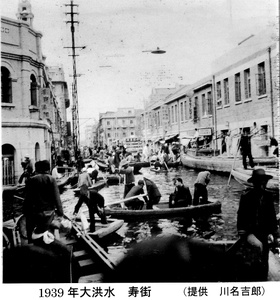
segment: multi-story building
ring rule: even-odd
[[[22,172],[21,162],[28,153],[33,163],[41,159],[47,159],[51,160],[51,152],[54,140],[53,133],[61,131],[59,119],[61,119],[57,103],[51,82],[45,67],[45,58],[42,53],[41,44],[42,34],[32,28],[33,17],[30,2],[26,0],[20,2],[18,8],[17,20],[1,17],[1,26],[2,30],[1,43],[1,97],[2,119],[2,164],[3,184],[14,184],[19,176]]]
[[[119,144],[124,143],[126,138],[140,138],[142,133],[140,127],[140,114],[142,110],[131,108],[118,108],[116,112],[108,112],[99,114],[98,137],[98,141],[99,145],[103,146],[107,145],[109,147]]]
[[[278,49],[275,37],[275,33],[272,28],[268,28],[256,36],[253,35],[246,39],[228,53],[213,62],[213,84],[216,92],[215,94],[217,127],[217,131],[221,133],[230,133],[234,135],[242,130],[255,133],[251,140],[253,156],[266,156],[270,155],[268,146],[269,142],[269,136],[273,136],[279,139],[279,132],[276,131],[277,109],[277,102],[280,92],[276,89],[278,80],[277,75],[277,57]],[[237,136],[235,138],[234,146],[237,146]],[[237,152],[235,147],[234,152]]]
[[[194,135],[196,129],[198,130],[201,145],[222,151],[222,137],[229,133],[232,141],[232,154],[236,153],[241,129],[255,134],[252,138],[252,148],[253,156],[269,156],[269,136],[273,136],[279,139],[279,133],[276,129],[279,118],[277,113],[279,92],[277,67],[279,62],[279,54],[273,30],[268,29],[258,35],[246,39],[230,52],[213,62],[212,67],[213,73],[191,85],[182,87],[169,95],[163,96],[145,107],[145,111],[142,115],[142,123],[143,136],[153,145],[160,141],[168,142],[180,137],[182,144],[188,144]]]
[[[46,68],[52,85],[53,91],[56,101],[58,105],[57,110],[55,113],[57,121],[54,123],[58,125],[60,121],[60,126],[56,126],[54,133],[54,136],[56,148],[56,153],[60,154],[61,149],[66,150],[68,147],[68,143],[67,120],[67,115],[66,110],[70,105],[69,95],[67,82],[65,80],[63,66],[49,66]],[[60,117],[60,119],[57,118]]]

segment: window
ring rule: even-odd
[[[107,125],[110,125],[110,121],[107,121]]]
[[[251,89],[250,74],[250,69],[248,69],[244,71],[244,79],[245,95],[245,99],[251,98]]]
[[[31,75],[30,78],[30,93],[31,101],[31,105],[36,106],[37,106],[37,84],[36,79],[34,75]]]
[[[213,113],[212,98],[211,92],[210,90],[207,94],[207,113],[208,115],[212,115]]]
[[[112,137],[111,136],[111,134],[109,133],[107,133],[108,138]]]
[[[162,126],[161,125],[160,112],[158,110],[158,126]]]
[[[224,105],[228,105],[230,101],[229,100],[229,85],[228,78],[224,79]]]
[[[236,73],[238,74],[235,74],[235,100],[236,102],[240,102],[241,100],[241,86],[240,73]]]
[[[192,119],[193,117],[193,113],[192,108],[193,110],[192,105],[192,101],[193,100],[189,99],[189,118]],[[197,101],[197,97],[195,97],[195,104]]]
[[[259,64],[258,65],[257,83],[257,94],[258,96],[265,95],[266,93],[266,85],[265,68],[265,64],[264,62]]]
[[[183,106],[183,102],[181,102],[180,105],[180,121],[182,122],[184,119],[184,113]]]
[[[207,110],[206,103],[205,94],[202,94],[202,114],[203,116],[207,115],[207,111],[206,108]]]
[[[217,100],[217,106],[219,106],[217,107],[222,106],[222,102],[221,99],[222,95],[221,86],[221,82],[219,82],[221,81],[217,82],[216,86]]]
[[[12,103],[12,81],[10,77],[10,73],[8,69],[4,67],[1,67],[1,102],[4,103]]]
[[[178,119],[177,120],[178,116],[178,107],[176,103],[175,108],[175,123],[177,123]]]
[[[170,122],[174,123],[174,106],[171,107],[172,113],[171,118],[172,116],[172,121]]]
[[[188,118],[187,113],[187,101],[184,101],[185,111],[185,120],[189,119]]]
[[[135,135],[134,134],[134,132],[131,132],[131,136]]]
[[[123,132],[123,137],[126,137],[126,132]]]
[[[133,120],[130,120],[130,124],[133,124]]]
[[[195,101],[193,109],[193,120],[195,124],[198,120],[198,97],[195,97]]]

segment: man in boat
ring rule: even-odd
[[[154,182],[146,178],[144,178],[144,183],[145,181],[148,197],[148,201],[146,205],[147,210],[148,209],[152,209],[154,204],[158,204],[160,200],[161,196],[161,193],[160,193],[158,188]]]
[[[140,210],[143,208],[144,204],[144,202],[135,196],[139,195],[144,194],[144,189],[143,191],[144,186],[144,182],[143,180],[139,180],[137,185],[132,187],[128,193],[127,194],[125,198],[127,198],[136,197],[132,199],[125,202],[125,206],[126,206],[130,209],[136,210]],[[147,204],[148,202],[148,198],[145,196],[143,196],[144,199]]]
[[[26,159],[21,163],[21,164],[23,168],[23,172],[19,179],[19,184],[24,184],[33,174],[33,165],[28,154],[26,154],[24,158]]]
[[[124,174],[124,199],[130,190],[135,184],[135,179],[133,169],[130,165],[129,167],[129,162],[125,159],[123,160],[122,160],[120,164],[120,168],[119,172],[120,174]]]
[[[268,181],[272,176],[266,174],[263,169],[259,168],[252,171],[252,176],[247,181],[253,184],[253,188],[241,195],[237,216],[237,225],[238,233],[241,239],[245,244],[247,248],[251,249],[251,254],[257,255],[257,262],[251,261],[247,268],[242,270],[242,274],[246,279],[254,281],[263,281],[267,280],[268,271],[269,247],[270,244],[280,245],[280,237],[277,226],[277,222],[273,199],[270,193],[265,190],[266,185]]]
[[[87,169],[84,167],[81,171],[80,175],[79,173],[78,182],[78,186],[79,188],[84,185],[87,185],[87,187],[91,187],[93,185],[92,182],[91,178],[88,172],[87,173]]]
[[[88,186],[85,184],[81,186],[80,191],[80,196],[78,201],[74,209],[74,211],[73,215],[76,216],[79,210],[84,202],[87,206],[89,211],[90,223],[90,232],[94,232],[95,230],[95,214],[96,212],[101,219],[101,223],[103,224],[107,224],[107,223],[104,204],[105,202],[104,197],[96,191],[94,190],[88,190]]]
[[[192,203],[192,198],[191,193],[189,188],[183,184],[183,180],[180,178],[176,178],[174,182],[175,186],[175,190],[173,194],[170,195],[169,202],[169,206],[170,208],[181,207],[186,207],[191,205]]]
[[[207,185],[209,184],[210,180],[210,172],[208,171],[201,171],[203,172],[199,172],[199,173],[196,180],[194,184],[194,192],[193,205],[197,205],[206,204],[208,201],[208,196]]]
[[[49,161],[45,160],[36,162],[35,167],[37,175],[30,178],[26,186],[26,194],[23,207],[24,214],[26,217],[27,234],[29,242],[43,242],[48,243],[49,237],[48,230],[56,212],[59,217],[63,217],[63,210],[61,202],[59,190],[55,179],[50,174],[50,165]]]
[[[247,162],[246,160],[248,155],[249,160],[249,164],[251,167],[252,168],[254,167],[254,163],[251,151],[251,135],[249,135],[247,131],[244,131],[241,135],[239,145],[238,149],[239,148],[240,148],[242,156],[242,160],[244,169],[247,169]]]
[[[87,167],[87,171],[89,174],[92,180],[94,180],[96,182],[98,174],[99,168],[99,167],[95,161],[93,159]]]

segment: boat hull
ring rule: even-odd
[[[239,168],[243,167],[241,158],[234,159],[234,157],[228,158],[229,157],[216,156],[218,157],[212,156],[207,157],[205,156],[193,156],[184,154],[186,155],[181,155],[182,164],[186,167],[194,169],[213,171],[217,172],[226,173],[230,173],[233,168]],[[274,157],[254,158],[255,165],[262,166],[275,166],[279,161]]]
[[[220,200],[215,202],[210,202],[206,204],[194,206],[186,207],[172,208],[168,208],[168,203],[161,203],[154,205],[154,209],[130,210],[107,208],[106,210],[106,214],[114,218],[120,218],[125,220],[132,219],[156,219],[167,218],[182,217],[186,218],[190,217],[195,218],[197,217],[208,216],[212,214],[217,214],[221,213],[221,204]]]
[[[246,187],[251,188],[253,187],[253,184],[248,182],[248,180],[251,176],[253,171],[248,169],[246,170],[242,168],[236,168],[232,170],[232,175],[235,179],[238,182]],[[266,189],[267,191],[275,193],[279,193],[279,173],[277,177],[277,175],[275,176],[267,182]],[[268,171],[265,172],[268,174],[269,174],[269,168]],[[277,172],[277,169],[274,170]]]

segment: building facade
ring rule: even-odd
[[[43,159],[47,159],[51,160],[51,154],[54,141],[54,133],[61,130],[59,121],[57,120],[61,118],[53,88],[48,75],[45,65],[45,58],[42,53],[41,44],[42,34],[32,28],[33,16],[30,3],[26,0],[19,3],[18,14],[18,20],[14,20],[9,18],[1,17],[1,28],[2,32],[1,43],[1,93],[2,125],[2,175],[4,185],[16,183],[18,178],[22,172],[21,163],[26,155],[30,157],[33,164],[37,161]]]
[[[109,148],[116,145],[125,143],[126,138],[140,138],[142,134],[141,130],[140,119],[140,115],[142,111],[137,109],[131,108],[118,108],[116,112],[109,112],[99,114],[98,134],[97,132],[98,140],[98,145],[104,147],[106,144]]]
[[[54,123],[60,126],[56,126],[54,132],[54,136],[55,150],[57,154],[60,154],[61,150],[65,150],[72,146],[68,144],[67,118],[67,112],[65,111],[69,108],[70,104],[69,94],[67,82],[65,80],[63,66],[47,66],[46,69],[50,79],[53,91],[57,105],[56,120]]]
[[[252,132],[252,156],[271,156],[271,150],[268,146],[270,135],[279,140],[278,124],[279,120],[278,102],[279,96],[279,78],[277,71],[279,64],[279,51],[273,30],[268,29],[255,36],[252,36],[225,55],[212,63],[212,74],[191,85],[180,87],[174,92],[159,99],[155,102],[145,106],[141,122],[144,137],[155,150],[159,149],[161,143],[175,140],[180,138],[181,144],[187,146],[197,130],[199,137],[199,143],[202,148],[208,148],[218,150],[221,155],[224,151],[222,147],[223,139],[227,134],[230,138],[232,156],[237,153],[239,137],[242,131]]]

